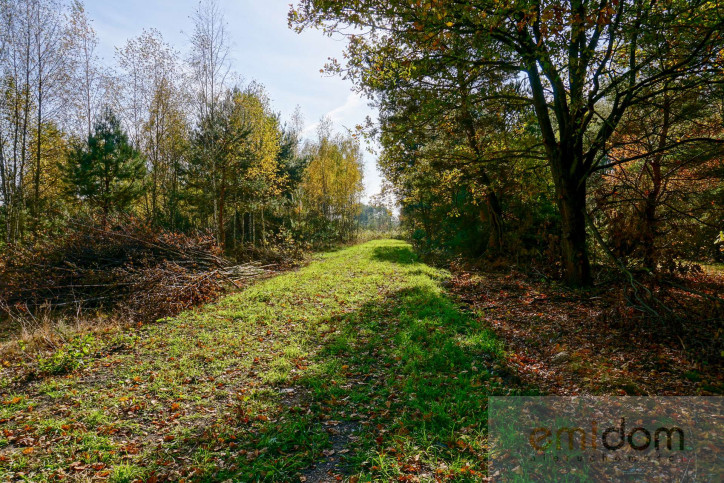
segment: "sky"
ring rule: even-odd
[[[289,119],[296,106],[300,106],[305,122],[304,135],[310,138],[314,137],[317,124],[322,117],[329,116],[338,132],[342,132],[364,122],[367,115],[375,119],[377,115],[365,99],[353,92],[351,82],[335,76],[331,77],[319,72],[330,57],[340,59],[345,45],[343,40],[327,37],[321,31],[307,30],[299,34],[288,28],[287,14],[291,0],[217,0],[225,16],[231,40],[230,62],[232,71],[240,74],[245,82],[256,81],[264,84],[271,99],[273,109],[282,114],[282,120]],[[128,39],[138,36],[145,29],[154,28],[160,31],[166,41],[184,56],[188,53],[190,36],[193,30],[191,16],[199,0],[85,0],[87,14],[91,18],[99,40],[99,54],[107,64],[113,64],[115,48],[123,46]],[[364,149],[365,173],[365,200],[380,191],[381,179],[376,167],[376,158]]]

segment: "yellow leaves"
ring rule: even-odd
[[[28,455],[33,453],[34,451],[34,447],[27,447],[29,448],[25,448],[22,452],[24,455]]]
[[[311,160],[305,172],[305,177],[302,186],[306,203],[309,210],[327,215],[334,213],[356,214],[359,196],[362,191],[362,157],[358,141],[350,137],[339,136],[332,138],[329,133],[320,133],[320,139],[310,150]]]

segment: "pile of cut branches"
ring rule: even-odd
[[[39,242],[30,247],[11,247],[0,256],[0,310],[11,313],[33,312],[39,309],[60,310],[70,309],[74,311],[89,309],[124,310],[135,319],[148,320],[173,315],[192,306],[214,300],[229,284],[239,287],[243,281],[270,273],[269,267],[260,267],[254,264],[235,266],[221,255],[221,251],[213,236],[207,233],[188,235],[170,232],[151,227],[135,219],[119,218],[106,224],[74,222],[68,232],[61,236]]]

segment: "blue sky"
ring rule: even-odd
[[[298,35],[287,27],[287,16],[290,0],[218,0],[225,15],[231,39],[231,67],[247,81],[255,80],[265,85],[272,100],[273,109],[282,113],[282,119],[288,119],[298,104],[304,115],[306,135],[314,138],[316,123],[324,116],[330,116],[338,132],[362,123],[368,114],[376,119],[376,113],[367,106],[367,101],[353,92],[351,83],[340,78],[323,75],[319,72],[330,56],[341,60],[345,41],[327,37],[319,31],[310,30]],[[165,40],[184,56],[188,51],[188,39],[193,29],[190,17],[198,0],[85,0],[86,9],[99,38],[99,53],[106,63],[113,63],[114,48],[122,46],[128,39],[139,35],[144,28],[155,28],[161,32]],[[380,191],[380,179],[374,156],[365,152],[365,178],[366,198]]]

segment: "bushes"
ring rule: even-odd
[[[86,334],[75,338],[47,357],[38,357],[38,367],[41,372],[54,375],[72,372],[84,365],[86,359],[90,354],[95,338],[90,334]]]

